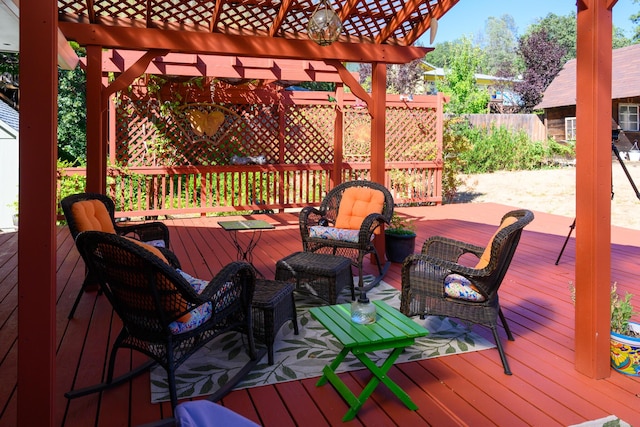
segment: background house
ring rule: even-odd
[[[612,50],[612,129],[620,129],[617,145],[620,151],[626,151],[632,146],[634,141],[640,139],[640,44]],[[541,103],[536,108],[544,110],[544,118],[548,136],[560,141],[574,141],[576,136],[576,58],[567,62],[559,73],[546,90]]]
[[[14,204],[18,199],[18,188],[19,178],[18,174],[19,154],[18,149],[19,137],[19,116],[17,111],[12,108],[0,98],[0,151],[2,154],[0,157],[0,230],[5,231],[14,229],[12,216],[15,212]]]

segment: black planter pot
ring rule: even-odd
[[[404,234],[402,235],[385,233],[385,250],[386,256],[389,261],[399,263],[403,262],[406,257],[414,253],[416,234]]]

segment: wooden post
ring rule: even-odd
[[[372,63],[372,96],[373,108],[370,108],[371,116],[371,181],[385,185],[385,157],[386,135],[386,64],[382,63]],[[377,252],[381,258],[380,263],[384,262],[385,254],[385,249],[384,232],[375,236],[374,243]]]
[[[609,358],[610,314],[610,285],[611,203],[610,198],[612,161],[611,146],[611,105],[612,8],[613,2],[608,6],[601,0],[578,0],[577,23],[578,27],[577,58],[576,157],[576,265],[575,366],[578,371],[592,378],[604,378],[610,375]]]
[[[331,185],[332,188],[341,183],[343,170],[342,166],[343,160],[343,144],[344,116],[344,88],[342,84],[336,84],[336,101],[337,105],[335,109],[334,138],[334,156],[333,175]]]
[[[19,426],[53,426],[55,421],[56,298],[56,223],[57,129],[57,2],[30,0],[22,0],[20,6],[20,98],[19,189],[18,276],[18,319],[17,418]]]
[[[86,47],[87,57],[86,88],[87,120],[87,171],[86,188],[88,192],[105,193],[106,187],[106,142],[103,138],[104,134],[102,92],[102,49],[100,46],[90,45]]]

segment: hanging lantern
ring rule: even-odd
[[[308,21],[308,32],[309,38],[321,46],[328,46],[339,38],[342,30],[342,23],[339,17],[332,9],[329,0],[321,0]]]

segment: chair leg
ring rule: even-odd
[[[514,341],[514,338],[511,332],[505,317],[500,307],[499,309],[499,314],[501,321],[506,333],[508,338],[510,341]]]
[[[497,325],[490,326],[499,352],[500,356],[503,366],[505,375],[512,375],[502,344],[497,330]]]

